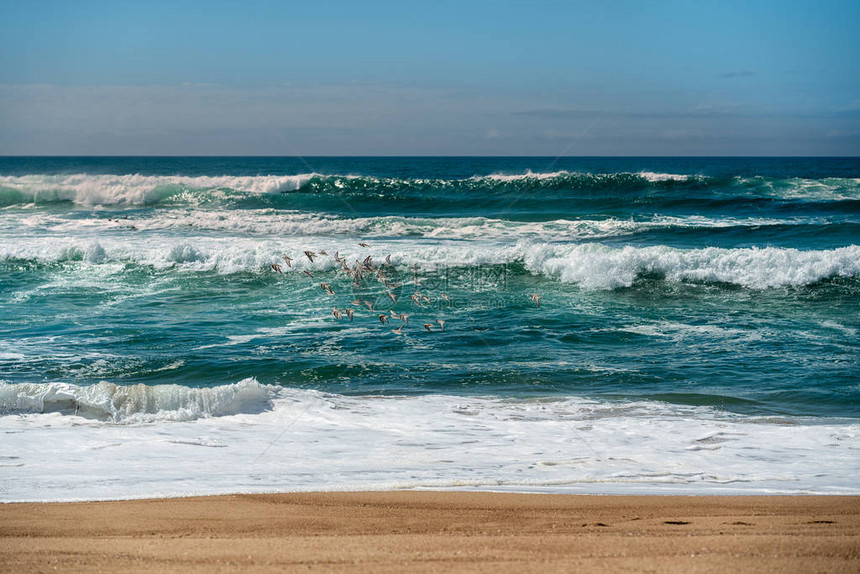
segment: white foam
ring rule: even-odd
[[[725,494],[776,493],[825,493],[860,494],[860,424],[855,420],[792,420],[731,415],[703,407],[683,407],[654,402],[601,401],[573,398],[561,400],[464,397],[438,395],[406,397],[351,397],[291,389],[276,390],[248,381],[207,391],[213,396],[234,397],[241,388],[251,392],[255,408],[263,394],[272,400],[259,412],[233,406],[235,399],[217,401],[222,406],[194,419],[144,424],[127,415],[119,423],[54,412],[0,417],[0,459],[14,462],[14,466],[0,466],[0,501],[114,499],[244,492],[424,488],[503,490],[548,492]],[[169,409],[200,402],[170,391]],[[60,394],[56,386],[51,390],[26,392],[26,396]]]
[[[83,205],[137,205],[148,204],[188,190],[212,190],[225,189],[255,193],[272,193],[297,190],[317,174],[310,173],[290,176],[146,176],[137,174],[125,175],[95,175],[87,174],[51,175],[0,176],[0,189],[16,190],[22,197],[36,203],[62,201],[69,201]]]
[[[650,182],[679,181],[686,181],[690,179],[696,179],[697,176],[667,173],[659,173],[647,171],[643,171],[635,174]]]
[[[557,245],[549,244],[522,245],[526,269],[566,282],[577,283],[587,289],[610,289],[630,286],[641,274],[660,274],[670,281],[719,282],[733,284],[756,289],[809,285],[828,278],[839,277],[860,277],[860,246],[855,245],[829,250],[813,250],[805,251],[783,248],[750,248],[730,249],[712,248],[683,250],[664,246],[615,248],[597,244]]]
[[[492,174],[485,176],[475,176],[471,179],[479,181],[485,179],[508,182],[524,180],[543,180],[554,179],[574,175],[591,175],[589,174],[579,174],[572,172],[565,171],[545,172],[534,172],[528,170],[523,174]]]
[[[643,274],[657,275],[668,281],[723,283],[758,289],[811,285],[828,278],[860,278],[860,246],[854,245],[826,250],[801,250],[789,248],[723,248],[681,249],[665,246],[617,248],[597,243],[563,243],[522,240],[517,242],[441,239],[430,242],[421,238],[375,239],[370,249],[359,248],[355,239],[327,237],[317,239],[298,236],[280,239],[199,235],[183,238],[167,235],[121,233],[94,237],[31,236],[20,239],[9,238],[0,245],[0,261],[18,259],[50,263],[72,261],[97,269],[103,266],[120,273],[128,263],[187,272],[214,272],[222,274],[245,272],[271,272],[270,265],[283,262],[280,256],[285,252],[295,258],[292,267],[282,267],[286,273],[308,270],[327,271],[337,268],[331,256],[319,258],[312,263],[302,254],[305,249],[324,250],[333,255],[337,251],[349,261],[370,256],[379,261],[391,253],[394,265],[405,268],[414,264],[427,271],[442,267],[523,262],[527,270],[566,283],[575,283],[586,289],[611,289],[630,286]]]
[[[434,218],[391,216],[345,218],[336,216],[280,210],[200,210],[184,208],[152,212],[132,220],[97,217],[76,217],[70,220],[65,214],[37,213],[25,216],[0,213],[0,229],[72,234],[103,232],[117,233],[130,230],[132,225],[139,231],[170,231],[192,232],[213,231],[260,236],[325,236],[340,235],[359,236],[366,239],[373,237],[421,237],[451,239],[513,239],[526,238],[568,240],[618,237],[655,229],[679,227],[690,228],[713,228],[782,225],[827,224],[820,218],[722,218],[657,216],[647,220],[619,219],[615,218],[572,220],[562,219],[540,222],[524,222],[482,217],[444,217]]]
[[[65,383],[28,383],[12,384],[0,382],[0,414],[41,413],[55,412],[120,423],[189,420],[210,416],[221,416],[240,413],[256,413],[271,408],[271,400],[276,394],[277,388],[263,386],[253,379],[246,379],[238,383],[210,388],[192,388],[176,385],[147,386],[143,384],[121,386],[106,382],[90,386],[81,386]]]

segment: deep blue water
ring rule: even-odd
[[[754,414],[860,417],[860,159],[835,158],[0,158],[0,380],[10,383],[130,384],[216,386],[254,377],[261,383],[350,394],[451,394],[503,396],[570,396],[605,399],[649,399]],[[371,256],[358,281],[332,259],[337,252],[351,269]],[[353,308],[353,320],[331,313]],[[408,324],[390,314],[408,314]]]

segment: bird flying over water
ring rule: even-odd
[[[437,319],[436,321],[440,326],[442,331],[445,331],[445,321],[440,319]]]
[[[311,262],[313,262],[316,255],[316,254],[310,251],[304,251],[304,253]]]
[[[282,256],[283,259],[289,268],[291,265],[292,258],[291,258],[284,253]]]
[[[308,277],[312,278],[314,277],[312,273],[306,270],[305,270],[302,272],[308,276]]]
[[[282,274],[283,273],[282,269],[279,264],[275,263],[273,264],[271,264],[271,268],[275,271]]]
[[[541,296],[536,294],[531,294],[530,299],[540,308],[540,304]]]
[[[357,244],[361,247],[365,247],[365,248],[369,247],[369,245],[365,243],[359,243]]]

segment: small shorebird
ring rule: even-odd
[[[383,314],[378,315],[378,316],[381,323],[384,324],[389,322],[388,316],[384,314]]]
[[[365,300],[363,302],[368,308],[372,313],[373,311],[373,303],[369,301]]]
[[[392,329],[392,332],[398,335],[403,335],[402,328],[403,330],[403,325],[401,325],[401,326],[395,329]]]
[[[413,294],[411,295],[410,296],[410,300],[414,303],[419,306],[423,306],[422,305],[421,301],[417,294]]]
[[[437,323],[440,325],[442,331],[445,331],[445,321],[440,319],[437,319],[436,322]]]
[[[432,324],[427,323],[429,324],[424,324],[424,328],[428,331],[432,331]]]
[[[308,276],[308,277],[312,278],[314,277],[312,273],[306,270],[305,270],[302,272]]]
[[[271,268],[275,271],[282,274],[283,273],[282,269],[280,265],[276,263],[272,264],[271,263]]]
[[[391,298],[394,303],[397,303],[397,298],[392,292],[388,291],[387,294],[389,298]]]
[[[332,312],[332,313],[336,319],[342,319],[342,313],[339,309],[335,308],[334,308]]]
[[[351,308],[347,308],[345,309],[344,310],[345,314],[348,316],[351,321],[353,320],[354,312],[355,311]]]
[[[291,263],[293,259],[288,256],[284,253],[283,255],[282,253],[282,259],[284,260],[288,267],[291,267]]]
[[[327,283],[321,283],[320,286],[328,295],[336,295]]]
[[[540,304],[541,296],[536,294],[531,294],[530,299],[540,308]]]
[[[365,243],[358,243],[359,246],[362,247],[366,248],[370,246],[369,245]]]
[[[388,254],[385,258],[385,264],[390,265],[391,265],[391,260],[390,262],[391,256],[391,254]]]
[[[315,253],[306,250],[304,253],[311,262],[313,262],[316,255]]]
[[[401,313],[398,318],[406,324],[410,323],[409,322],[408,319],[408,315],[404,314]]]
[[[358,299],[357,298],[350,302],[350,304],[358,306],[362,306],[362,302]]]
[[[339,251],[336,251],[335,255],[334,256],[334,261],[340,263],[344,260],[339,256]]]
[[[317,252],[317,254],[322,256],[326,256],[328,255],[326,251],[322,250],[321,250]]]

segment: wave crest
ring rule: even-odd
[[[133,423],[160,420],[187,421],[204,417],[223,416],[246,413],[253,414],[272,409],[272,399],[276,396],[278,388],[259,384],[253,377],[237,383],[208,388],[191,388],[178,385],[149,385],[141,384],[126,386],[103,382],[90,386],[82,386],[65,383],[0,383],[0,413],[47,413],[54,412],[122,423]]]
[[[276,193],[297,190],[313,178],[316,174],[305,174],[286,176],[146,176],[137,174],[123,175],[103,175],[74,174],[70,175],[46,175],[0,176],[0,205],[9,205],[25,203],[44,203],[71,202],[82,205],[144,205],[151,204],[192,191],[226,190],[260,194]]]
[[[736,249],[710,248],[685,250],[661,246],[638,248],[632,247],[614,248],[599,244],[584,244],[563,246],[540,244],[523,247],[523,259],[527,270],[569,283],[576,283],[587,289],[611,289],[631,286],[638,277],[648,274],[659,275],[670,281],[732,284],[754,289],[762,289],[810,285],[833,277],[860,278],[860,246],[854,245],[837,249],[804,251],[782,248],[742,248]]]
[[[801,179],[797,178],[777,179],[762,177],[719,177],[650,172],[588,173],[558,171],[545,173],[497,174],[460,179],[430,178],[406,178],[308,173],[295,175],[223,176],[147,176],[138,174],[120,175],[92,175],[88,174],[0,176],[0,205],[67,202],[83,205],[149,205],[168,200],[193,204],[203,201],[221,201],[235,194],[265,195],[300,191],[311,194],[394,199],[404,197],[434,198],[448,194],[462,194],[465,199],[487,196],[521,195],[530,191],[548,191],[597,193],[712,188],[731,189],[743,196],[795,199],[843,200],[860,198],[860,178]]]

